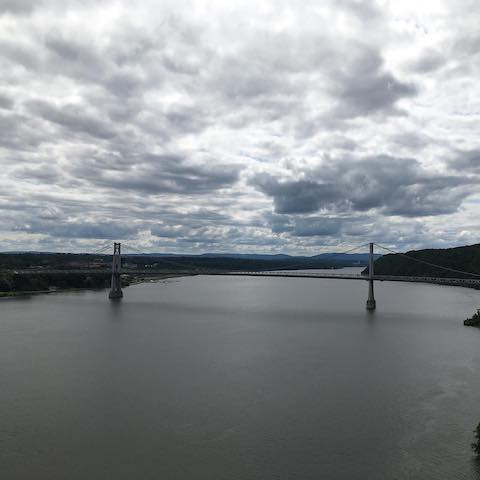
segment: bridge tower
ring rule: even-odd
[[[376,310],[376,301],[374,297],[374,257],[373,248],[374,244],[370,243],[369,266],[369,287],[368,298],[366,304],[366,310]]]
[[[112,266],[111,289],[109,295],[109,299],[119,299],[123,297],[123,293],[121,287],[121,280],[120,276],[121,268],[121,243],[114,243],[114,250],[112,260]]]

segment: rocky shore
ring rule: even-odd
[[[480,309],[478,309],[476,313],[471,317],[467,319],[464,321],[464,325],[469,326],[480,327]]]

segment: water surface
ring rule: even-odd
[[[462,326],[462,320],[480,306],[480,292],[461,288],[420,284],[376,282],[377,309],[374,314],[364,311],[368,282],[341,280],[199,276],[128,287],[123,302],[109,303],[105,291],[64,293],[0,301],[0,479],[221,479],[256,480],[279,479],[480,479],[480,471],[469,450],[473,429],[480,420],[480,330]]]

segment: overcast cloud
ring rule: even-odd
[[[240,1],[0,0],[0,250],[92,251],[107,240],[123,240],[146,251],[184,253],[215,251],[316,254],[372,241],[400,249],[452,246],[480,242],[480,8],[475,0],[414,1],[410,0]]]

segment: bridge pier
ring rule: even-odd
[[[121,280],[120,276],[121,268],[121,243],[114,243],[114,249],[112,261],[112,270],[111,285],[111,289],[109,293],[109,299],[120,299],[124,296],[121,287]]]
[[[369,287],[368,298],[366,302],[366,310],[376,310],[376,301],[374,295],[374,262],[373,247],[373,243],[370,243],[369,267]]]
[[[375,310],[376,308],[376,301],[374,297],[374,285],[373,287],[374,282],[373,280],[369,280],[369,287],[368,298],[366,302],[366,309],[369,310]]]

